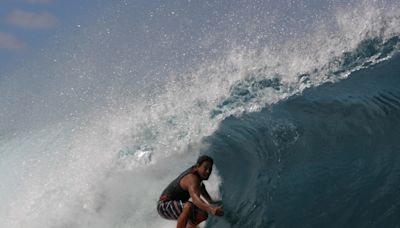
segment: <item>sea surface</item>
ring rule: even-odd
[[[208,30],[197,30],[205,36],[197,47],[183,41],[188,33],[162,36],[153,44],[151,38],[169,29],[198,24],[194,21],[207,19],[196,13],[198,8],[221,7],[216,3],[201,4],[188,2],[191,11],[169,11],[160,29],[152,28],[157,23],[152,15],[148,24],[130,30],[132,4],[125,4],[108,14],[112,22],[102,21],[78,36],[69,39],[69,44],[51,51],[42,59],[0,76],[0,226],[7,228],[81,228],[175,227],[175,223],[159,217],[156,210],[157,199],[166,185],[185,169],[194,163],[200,154],[208,154],[215,159],[214,171],[206,185],[212,197],[223,200],[225,216],[221,218],[211,216],[203,227],[227,228],[284,227],[400,227],[400,7],[398,1],[358,1],[333,7],[322,7],[319,12],[302,21],[289,13],[303,11],[284,6],[267,12],[268,1],[260,6],[258,1],[235,1],[235,8],[225,14],[212,14],[218,19],[225,19],[219,23],[205,22]],[[204,53],[181,54],[172,62],[181,69],[161,74],[172,65],[162,64],[165,45],[181,45],[193,50],[203,49]],[[137,46],[130,45],[139,36],[154,48],[141,52],[134,58]],[[300,25],[301,30],[279,27],[280,15],[288,15],[282,23]],[[194,15],[192,21],[167,18]],[[231,25],[229,33],[220,33],[220,28]],[[138,77],[138,68],[148,73]],[[144,58],[148,50],[153,58]],[[160,7],[152,13],[163,12]],[[240,25],[244,30],[235,29]]]

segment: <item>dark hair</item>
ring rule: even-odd
[[[197,160],[196,165],[199,166],[204,162],[207,161],[211,161],[209,162],[214,163],[213,159],[209,156],[205,155],[201,155]]]

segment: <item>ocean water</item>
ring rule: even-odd
[[[221,189],[226,212],[226,220],[221,224],[215,218],[209,227],[398,227],[400,223],[400,208],[398,192],[400,167],[399,163],[400,153],[400,56],[398,55],[389,60],[371,67],[353,73],[345,80],[338,83],[330,83],[305,91],[299,96],[292,97],[260,112],[225,119],[218,130],[206,140],[212,147],[211,154],[215,158],[223,182]]]
[[[161,78],[156,70],[147,65],[150,78],[143,79],[137,84],[131,83],[137,62],[128,59],[108,61],[111,68],[103,71],[106,54],[97,59],[89,54],[107,42],[99,38],[70,47],[71,53],[54,57],[50,53],[51,66],[39,64],[50,77],[35,73],[33,83],[17,80],[31,73],[31,69],[16,71],[16,77],[2,77],[0,102],[3,106],[0,143],[0,223],[5,227],[175,227],[174,223],[161,219],[156,212],[157,198],[166,185],[185,168],[193,164],[199,154],[210,154],[215,160],[215,170],[207,186],[214,197],[222,199],[225,212],[224,218],[211,217],[205,227],[396,227],[400,224],[399,182],[400,90],[400,7],[396,1],[360,1],[359,4],[331,9],[329,21],[315,19],[306,33],[290,34],[280,43],[269,43],[260,36],[255,43],[234,42],[202,59],[194,65],[188,60],[189,67],[180,73],[171,73]],[[105,31],[124,30],[124,25],[99,23]],[[40,89],[40,95],[24,94],[14,88]],[[24,116],[24,105],[34,109]],[[250,27],[249,34],[264,32]],[[33,97],[28,101],[19,101],[21,97]],[[73,50],[83,48],[85,54]]]

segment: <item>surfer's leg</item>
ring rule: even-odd
[[[192,203],[190,202],[186,202],[183,207],[182,213],[179,216],[177,220],[177,228],[186,228],[186,226],[190,217],[191,207],[192,209]]]
[[[190,220],[187,227],[189,228],[193,228],[197,227],[197,225],[204,221],[208,219],[208,213],[202,210],[194,205],[192,205],[191,212]]]

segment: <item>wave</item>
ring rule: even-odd
[[[391,59],[352,73],[346,80],[308,89],[300,95],[292,97],[258,113],[250,113],[237,118],[230,118],[223,121],[218,131],[207,139],[223,180],[222,189],[222,197],[227,215],[225,222],[216,219],[209,223],[209,227],[383,227],[395,227],[399,222],[400,207],[396,193],[399,182],[397,176],[400,169],[399,159],[400,113],[400,56],[396,55]]]
[[[206,60],[192,67],[184,74],[176,74],[155,85],[149,82],[150,92],[143,88],[125,94],[131,95],[122,102],[110,98],[110,107],[91,109],[84,115],[76,117],[73,110],[69,113],[73,116],[39,129],[31,129],[0,139],[0,168],[14,171],[9,177],[3,171],[4,182],[0,194],[6,198],[0,205],[0,220],[10,227],[129,227],[134,224],[140,227],[167,227],[172,224],[160,219],[153,207],[162,187],[186,166],[191,164],[198,153],[212,153],[217,165],[216,174],[211,181],[217,196],[219,183],[227,214],[224,220],[210,220],[209,227],[247,227],[290,226],[299,220],[309,224],[319,224],[320,220],[300,220],[309,215],[295,210],[299,205],[306,204],[302,199],[310,199],[301,194],[291,194],[293,190],[299,189],[308,194],[320,191],[311,188],[330,184],[308,176],[315,173],[324,178],[340,168],[340,162],[330,164],[325,158],[338,156],[342,160],[341,153],[333,153],[339,146],[346,147],[344,134],[379,132],[384,136],[389,124],[378,126],[378,119],[392,121],[387,114],[397,112],[398,102],[395,74],[388,74],[379,81],[383,84],[360,87],[354,78],[367,82],[377,78],[374,69],[399,71],[391,65],[398,62],[399,40],[399,13],[379,10],[367,4],[358,11],[343,13],[340,9],[333,27],[324,30],[319,27],[302,38],[295,37],[281,46],[233,44],[216,59]],[[70,95],[85,101],[91,93],[82,88],[69,91]],[[350,159],[362,171],[370,161]],[[328,195],[322,195],[311,202],[334,203],[323,199]],[[314,172],[313,167],[324,169],[329,166],[328,172]],[[83,81],[89,85],[93,78],[77,80],[76,85]],[[78,60],[74,59],[71,65],[79,72]],[[331,212],[323,211],[316,217],[323,218]],[[368,97],[369,91],[376,91],[375,98]],[[319,156],[327,165],[317,165]],[[66,69],[70,65],[59,59],[64,65],[59,69]],[[285,216],[293,216],[293,220],[285,221]],[[361,116],[346,115],[354,111]],[[310,211],[322,209],[310,206]],[[344,125],[337,125],[344,118]],[[343,182],[337,182],[339,190]],[[360,135],[360,146],[364,143]],[[345,218],[337,221],[346,222]]]
[[[278,74],[270,75],[271,69],[267,67],[250,71],[243,79],[233,85],[230,90],[228,97],[218,104],[216,108],[212,110],[210,115],[212,119],[222,113],[237,109],[240,107],[245,107],[254,106],[254,103],[261,103],[260,100],[267,97],[272,93],[276,96],[278,94],[282,94],[278,100],[282,100],[293,95],[300,93],[303,89],[312,86],[317,86],[322,83],[331,82],[347,77],[350,73],[370,66],[385,60],[398,51],[397,50],[400,40],[399,36],[394,36],[384,40],[380,37],[375,37],[367,38],[361,41],[354,50],[344,53],[340,56],[335,57],[325,64],[316,68],[310,70],[304,73],[297,72],[297,75],[289,76],[298,79],[295,82],[291,81],[290,84],[284,82],[283,76]],[[318,78],[318,82],[313,81],[313,79]],[[325,78],[321,81],[321,74]]]

